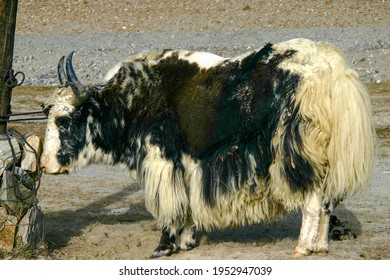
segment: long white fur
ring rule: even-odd
[[[202,189],[202,171],[199,164],[194,170],[190,182],[190,188],[189,192],[191,212],[194,223],[198,228],[202,228],[209,230],[216,228],[224,228],[230,226],[240,226],[260,222],[267,222],[271,219],[285,212],[284,207],[270,196],[265,181],[254,177],[247,182],[241,189],[235,192],[218,196],[215,206],[211,207],[207,204],[203,198]],[[250,186],[255,180],[258,188],[254,191],[250,190]]]
[[[373,128],[369,96],[363,85],[359,82],[356,72],[348,68],[344,59],[338,50],[333,46],[327,43],[315,43],[307,40],[299,39],[276,45],[274,47],[281,50],[293,48],[299,50],[294,56],[281,64],[283,68],[299,74],[303,77],[296,95],[296,103],[300,105],[300,117],[310,120],[310,124],[305,128],[304,147],[302,153],[309,157],[315,164],[319,187],[322,189],[323,199],[327,201],[343,199],[347,194],[352,194],[362,190],[369,186],[374,162],[375,142],[375,132]],[[277,152],[275,163],[271,167],[271,185],[275,196],[281,198],[287,207],[292,209],[302,204],[302,197],[297,196],[292,193],[287,181],[284,180],[280,170],[281,161],[283,156],[279,140],[284,128],[280,127],[272,142]]]
[[[178,170],[175,170],[173,162],[165,159],[159,147],[150,143],[149,140],[146,140],[146,150],[147,154],[138,173],[141,185],[145,190],[145,205],[149,212],[157,219],[158,223],[161,227],[166,226],[172,226],[177,229],[181,228],[186,221],[189,201],[186,191],[184,178],[179,172]]]

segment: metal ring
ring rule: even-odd
[[[7,71],[5,77],[5,83],[6,83],[8,87],[13,88],[17,86],[18,86],[22,85],[25,79],[25,75],[23,72],[19,71],[14,74],[14,70],[12,69],[11,69]],[[22,78],[20,82],[18,82],[17,77],[19,75],[23,76],[20,78]]]
[[[24,82],[25,78],[25,74],[23,72],[19,71],[15,73],[13,77],[14,77],[14,79],[17,83],[16,82],[16,86],[21,86]],[[19,83],[18,80],[16,78],[16,77],[19,73],[22,77],[21,81]]]

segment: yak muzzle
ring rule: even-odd
[[[67,170],[62,166],[59,163],[56,159],[52,159],[46,155],[44,153],[41,158],[40,165],[41,170],[45,173],[48,174],[61,174],[66,172]]]

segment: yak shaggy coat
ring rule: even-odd
[[[336,204],[347,196],[362,190],[369,185],[373,166],[375,136],[372,121],[369,97],[356,72],[348,68],[343,57],[335,47],[327,43],[316,43],[302,38],[276,44],[268,44],[259,50],[228,59],[207,53],[169,50],[136,55],[114,67],[101,84],[89,86],[81,84],[73,71],[71,54],[66,61],[66,73],[61,59],[58,70],[61,86],[54,100],[46,103],[50,111],[42,163],[42,168],[49,174],[82,167],[92,162],[121,163],[137,171],[140,184],[145,191],[145,205],[163,230],[162,238],[153,256],[168,255],[178,249],[191,249],[195,244],[193,228],[213,229],[268,221],[283,213],[300,208],[302,212],[302,226],[296,250],[297,255],[328,250],[328,235],[329,213]]]

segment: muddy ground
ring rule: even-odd
[[[95,165],[69,175],[43,175],[40,188],[38,192],[39,204],[45,216],[46,236],[44,246],[28,257],[50,259],[148,259],[159,240],[160,232],[152,218],[143,205],[143,194],[129,173],[119,167]],[[373,184],[365,193],[348,199],[336,208],[334,214],[356,235],[356,239],[348,239],[340,241],[330,241],[330,252],[326,254],[313,254],[306,259],[390,259],[390,89],[390,83],[367,84],[371,94],[376,128],[379,138],[378,155]],[[218,230],[210,233],[197,232],[198,246],[189,252],[181,252],[170,257],[176,259],[288,259],[296,244],[300,226],[300,213],[292,213],[270,224],[260,224],[237,229]],[[15,90],[13,97],[13,108],[22,111],[33,104],[38,111],[39,106],[50,94],[53,89],[49,87],[23,87]],[[43,138],[46,122],[16,123],[8,125],[23,133],[34,132]],[[12,257],[24,259],[25,255],[16,253]]]

